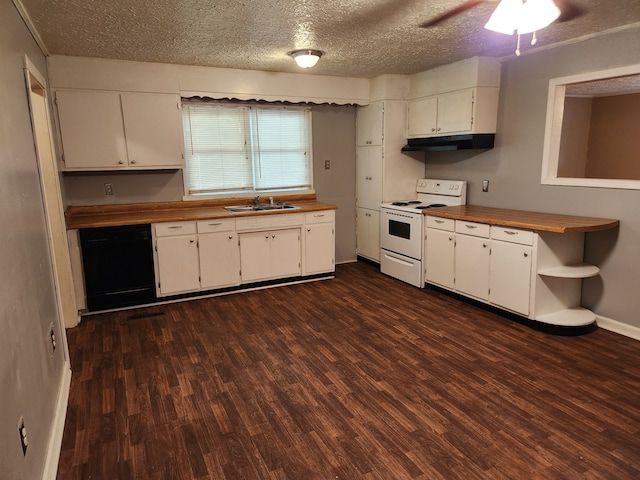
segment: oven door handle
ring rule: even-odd
[[[412,266],[414,265],[410,262],[407,262],[407,261],[390,255],[386,253],[384,253],[385,257],[392,261],[393,261],[402,265],[408,266]]]

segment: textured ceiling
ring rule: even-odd
[[[312,74],[363,77],[371,78],[384,73],[410,74],[477,55],[499,57],[513,54],[517,38],[488,31],[482,28],[497,3],[489,0],[458,16],[431,28],[419,28],[420,24],[465,2],[459,0],[129,0],[20,0],[50,53],[55,54],[284,72],[301,72],[286,52],[298,48],[321,49],[325,54],[316,67],[303,72]],[[555,43],[621,26],[640,22],[640,0],[570,0],[572,5],[583,11],[582,15],[568,22],[554,24],[538,33],[538,47]],[[532,49],[528,35],[523,37],[521,51]]]

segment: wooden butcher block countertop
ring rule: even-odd
[[[251,199],[243,198],[216,200],[130,204],[93,206],[74,206],[68,207],[65,214],[67,229],[71,230],[75,229],[164,222],[193,221],[217,218],[226,218],[243,217],[259,215],[271,215],[304,213],[325,210],[336,210],[336,206],[316,201],[315,195],[309,195],[290,196],[278,198],[274,197],[274,202],[280,201],[301,207],[297,209],[292,209],[237,213],[225,210],[223,206],[246,205],[251,204]]]
[[[610,229],[619,226],[619,221],[614,219],[598,218],[514,210],[468,205],[462,205],[424,210],[425,215],[475,222],[493,225],[517,228],[529,230],[560,233],[581,232],[589,232]]]

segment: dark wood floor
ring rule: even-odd
[[[619,479],[640,478],[640,343],[601,329],[579,337],[550,336],[434,291],[417,289],[382,275],[373,266],[359,263],[337,266],[336,279],[89,317],[68,333],[73,376],[58,479],[411,479]]]

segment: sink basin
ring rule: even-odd
[[[239,213],[257,211],[286,210],[291,210],[301,208],[299,206],[282,203],[278,203],[276,204],[269,204],[253,205],[231,206],[223,207],[229,211]]]

